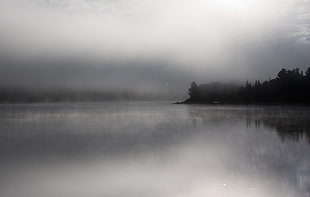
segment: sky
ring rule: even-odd
[[[185,94],[190,82],[194,80],[200,83],[215,81],[230,81],[241,82],[258,79],[263,80],[274,77],[282,67],[307,69],[310,65],[310,0],[155,0],[0,0],[0,86],[17,86],[35,88],[79,88],[104,90],[115,89],[119,90],[130,89],[161,94]]]

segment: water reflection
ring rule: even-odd
[[[208,120],[212,119],[221,121],[226,119],[239,120],[246,120],[247,127],[255,126],[258,130],[262,127],[268,127],[276,130],[276,131],[283,141],[286,139],[299,141],[301,139],[307,139],[310,144],[310,107],[285,107],[281,106],[253,107],[214,107],[210,106],[206,108],[204,107],[199,107],[195,106],[198,108],[189,109],[189,114],[193,119],[193,125],[196,125],[198,119]]]
[[[309,111],[305,110],[293,111],[295,110],[288,111],[283,111],[279,113],[281,115],[271,116],[263,116],[257,119],[255,119],[255,123],[258,127],[262,124],[269,127],[274,128],[283,141],[287,139],[290,140],[290,139],[298,141],[303,139],[307,139],[310,144],[310,118]]]
[[[310,191],[310,171],[309,116],[310,108],[278,107],[193,106],[173,105],[162,103],[107,103],[105,104],[51,104],[10,106],[6,105],[0,106],[0,197],[75,196],[135,196],[152,196],[156,197],[193,196],[254,196],[308,196]]]

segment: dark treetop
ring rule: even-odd
[[[310,105],[310,67],[304,72],[297,68],[291,70],[283,69],[279,72],[276,78],[261,82],[257,79],[254,84],[248,82],[243,86],[239,86],[235,84],[222,83],[218,82],[213,82],[206,84],[197,85],[196,82],[192,82],[188,92],[190,98],[181,103],[194,104],[216,104],[220,103],[227,104],[301,104]]]

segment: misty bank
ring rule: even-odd
[[[195,81],[191,83],[191,85],[188,91],[189,98],[182,102],[178,102],[175,104],[244,104],[248,105],[249,104],[290,105],[310,105],[310,67],[304,72],[298,68],[296,68],[291,70],[281,69],[276,78],[270,79],[263,82],[256,80],[253,84],[248,82],[243,86],[239,86],[235,84],[231,84],[218,82],[213,82],[206,84],[202,84],[198,85]]]

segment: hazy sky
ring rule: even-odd
[[[106,88],[134,88],[156,91],[166,90],[184,91],[190,81],[207,82],[215,80],[232,80],[243,81],[247,79],[267,79],[275,76],[281,67],[299,67],[304,69],[310,65],[310,0],[155,0],[0,0],[0,84],[5,85],[52,86]]]

